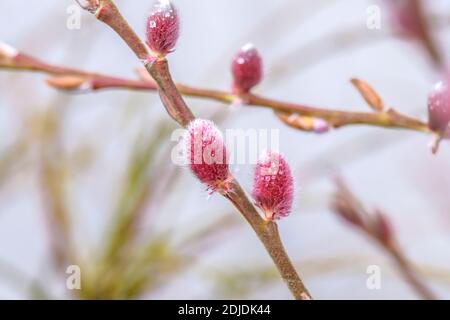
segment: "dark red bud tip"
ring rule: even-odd
[[[450,90],[449,85],[447,81],[437,83],[434,88],[430,93],[428,97],[428,105],[429,127],[433,130],[439,133],[448,137],[449,132],[450,116]]]
[[[233,77],[233,90],[239,93],[245,93],[249,91],[261,81],[263,74],[263,65],[261,57],[255,47],[251,44],[247,44],[240,49],[233,59],[231,69]]]
[[[270,221],[282,218],[288,216],[292,208],[293,196],[293,180],[289,166],[282,156],[278,153],[269,151],[258,161],[255,170],[253,191],[252,194],[256,205],[263,210],[266,220]]]
[[[171,4],[169,0],[159,0],[153,7],[147,19],[146,28],[146,42],[152,51],[158,55],[164,56],[173,51],[179,36],[180,23],[176,8]]]
[[[186,143],[187,141],[187,153],[189,166],[194,174],[202,183],[206,184],[211,192],[218,191],[226,194],[230,177],[226,148],[221,133],[212,121],[200,119],[196,119],[189,124],[188,129]]]

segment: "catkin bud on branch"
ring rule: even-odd
[[[233,90],[237,93],[246,93],[248,92],[261,81],[263,74],[263,68],[262,59],[255,47],[251,44],[247,44],[240,49],[233,59],[231,69],[233,77]]]
[[[291,211],[293,199],[293,180],[290,169],[288,164],[281,155],[275,152],[269,151],[262,156],[258,162],[255,169],[253,190],[252,194],[256,204],[264,213],[265,219],[268,221],[276,220],[288,216]]]
[[[173,51],[177,42],[179,36],[180,24],[178,14],[176,8],[171,4],[169,0],[159,0],[153,7],[147,18],[146,29],[146,43],[155,54],[159,56],[164,56]]]
[[[189,124],[187,134],[186,142],[188,161],[191,170],[198,179],[203,183],[207,185],[211,193],[217,191],[225,194],[228,190],[228,184],[230,177],[228,161],[226,148],[223,139],[222,134],[212,121],[200,119],[196,119]]]

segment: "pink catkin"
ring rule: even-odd
[[[218,191],[225,192],[227,188],[227,184],[229,177],[229,168],[226,149],[221,132],[219,130],[212,121],[200,119],[196,119],[189,124],[188,128],[187,141],[187,151],[188,161],[190,168],[194,174],[202,183],[206,184],[211,192]]]
[[[159,55],[165,55],[173,51],[179,36],[180,25],[177,10],[168,0],[159,0],[153,7],[147,19],[146,28],[146,42],[147,44],[153,52]]]
[[[289,166],[282,156],[275,152],[267,152],[258,162],[255,169],[253,192],[252,193],[256,205],[264,211],[265,217],[268,221],[279,219],[288,216],[292,208],[293,196],[293,180]]]
[[[258,52],[254,46],[250,44],[247,44],[240,49],[233,59],[231,69],[233,77],[233,90],[239,93],[245,93],[249,91],[261,81],[263,74],[263,67],[262,60]]]
[[[430,129],[434,130],[448,137],[450,129],[449,127],[450,123],[450,89],[448,81],[444,81],[436,84],[434,88],[430,93],[428,97],[428,105],[429,125]]]

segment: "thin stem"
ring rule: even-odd
[[[366,125],[389,128],[404,129],[427,133],[438,134],[431,131],[426,122],[400,113],[392,108],[379,112],[357,112],[338,110],[281,101],[254,94],[245,94],[239,95],[226,91],[194,87],[179,83],[175,83],[178,93],[171,92],[171,103],[177,103],[185,115],[177,114],[177,110],[170,110],[171,116],[179,123],[183,123],[182,117],[190,118],[189,111],[183,106],[184,102],[178,95],[208,99],[227,104],[238,102],[248,106],[260,107],[273,109],[281,120],[294,128],[301,129],[288,119],[293,114],[309,117],[325,119],[330,126],[336,128],[353,125]],[[159,87],[151,77],[139,80],[129,79],[108,75],[48,64],[30,56],[20,53],[15,57],[8,59],[2,59],[0,54],[0,68],[40,72],[57,76],[46,80],[50,85],[58,89],[69,90],[93,91],[105,89],[147,90],[154,91]],[[169,67],[163,58],[145,65],[153,75],[159,78],[158,74],[167,74],[168,70],[161,70]],[[169,94],[168,90],[174,87],[172,79],[158,79],[160,88],[165,91],[165,95]],[[166,85],[167,81],[172,81],[171,85]]]
[[[141,62],[145,62],[149,57],[150,53],[146,45],[141,41],[139,37],[129,25],[126,20],[122,15],[112,0],[99,0],[99,5],[95,13],[96,18],[106,24],[113,29],[136,55],[141,61]]]
[[[148,72],[153,78],[157,84],[160,92],[161,99],[166,109],[173,119],[183,127],[186,127],[191,121],[195,119],[194,115],[192,113],[181,96],[176,86],[171,77],[167,61],[165,58],[159,58],[151,63],[146,63],[146,68]]]
[[[271,257],[279,272],[295,299],[302,300],[311,300],[312,298],[299,276],[286,252],[279,235],[277,224],[274,222],[267,222],[263,220],[253,205],[249,200],[244,191],[234,178],[230,184],[230,191],[223,195],[230,200],[251,226],[256,233]]]
[[[305,116],[320,118],[329,121],[327,122],[335,128],[347,125],[352,125],[363,124],[375,126],[407,129],[425,132],[430,132],[428,125],[420,120],[399,113],[393,109],[389,109],[383,112],[357,112],[343,111],[320,108],[299,104],[290,103],[274,100],[251,94],[249,94],[243,97],[244,101],[249,105],[257,105],[270,108],[287,113],[296,113]]]

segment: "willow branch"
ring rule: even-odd
[[[337,189],[333,199],[332,206],[333,211],[347,222],[354,226],[363,233],[378,243],[385,252],[390,255],[393,260],[396,264],[400,273],[403,277],[410,285],[413,290],[422,298],[428,300],[437,299],[434,294],[417,274],[413,266],[405,256],[399,246],[389,220],[386,215],[379,210],[375,210],[369,213],[364,206],[347,187],[342,180],[337,179]]]
[[[50,76],[46,82],[51,86],[63,90],[95,91],[102,89],[114,89],[141,90],[156,90],[158,86],[152,81],[146,81],[122,78],[84,70],[51,64],[45,62],[30,55],[21,52],[4,43],[0,43],[0,68],[5,70],[24,71],[37,72],[46,74]]]
[[[404,129],[438,135],[430,130],[426,122],[403,114],[392,108],[388,108],[372,112],[360,112],[337,110],[277,100],[250,93],[246,94],[237,94],[227,91],[194,87],[180,83],[175,83],[177,91],[184,96],[208,99],[226,104],[239,103],[243,105],[273,109],[279,119],[288,125],[299,130],[312,131],[312,128],[302,125],[303,117],[324,119],[332,129],[344,126],[359,125],[366,125],[389,128]],[[159,88],[152,77],[143,74],[140,68],[140,79],[130,79],[49,64],[28,55],[18,52],[14,55],[6,55],[3,44],[0,48],[0,68],[5,69],[40,72],[53,76],[46,80],[48,84],[57,89],[84,92],[94,91],[104,89],[117,89],[155,91]],[[149,63],[147,67],[151,69],[158,68],[167,68],[167,64],[160,60],[153,64]],[[182,100],[175,93],[174,97],[179,105],[183,104]],[[183,107],[184,113],[190,113]],[[176,122],[183,121],[179,117]],[[137,53],[142,54],[141,50]]]
[[[112,0],[99,0],[95,13],[96,17],[112,28],[127,44],[144,65],[149,73],[158,85],[158,89],[162,102],[170,116],[182,126],[185,127],[188,123],[194,119],[194,116],[184,101],[181,95],[173,81],[168,68],[167,59],[160,57],[155,57],[149,54],[145,45],[137,36],[120,13]],[[244,192],[236,180],[233,179],[230,190],[230,195],[226,196],[240,212],[250,224],[257,234],[277,267],[282,277],[296,299],[312,299],[302,282],[285,251],[279,237],[278,232],[274,223],[266,224]]]

